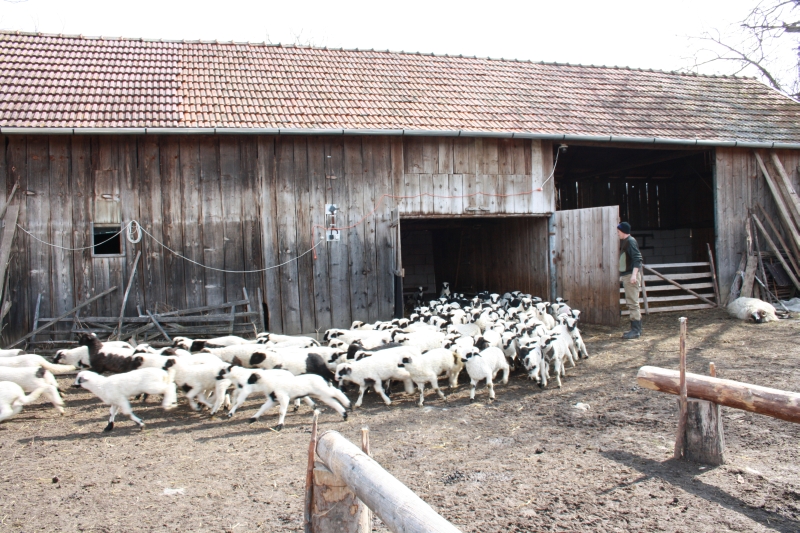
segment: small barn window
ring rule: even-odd
[[[122,237],[120,224],[114,225],[102,224],[104,225],[93,225],[93,256],[117,256],[122,255]]]

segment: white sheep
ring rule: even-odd
[[[0,366],[17,368],[22,367],[41,367],[55,375],[59,375],[69,373],[75,371],[76,367],[72,365],[66,365],[51,363],[41,356],[34,354],[24,354],[20,355],[0,358]]]
[[[315,374],[320,376],[328,382],[332,382],[335,379],[333,374],[326,364],[326,360],[320,355],[313,352],[309,352],[304,349],[289,349],[277,350],[267,349],[265,353],[265,360],[252,366],[254,367],[268,369],[282,369],[287,370],[294,375],[309,374]]]
[[[479,381],[486,380],[490,400],[495,400],[494,386],[493,382],[498,372],[502,370],[503,374],[502,383],[507,385],[510,370],[509,365],[503,353],[499,348],[493,347],[487,348],[480,352],[476,346],[470,348],[461,348],[459,354],[470,378],[471,387],[470,394],[470,402],[474,401],[476,387]]]
[[[158,394],[163,395],[162,408],[169,410],[177,407],[177,394],[175,384],[172,379],[172,375],[166,371],[156,368],[144,368],[106,377],[91,371],[79,371],[73,386],[86,388],[106,404],[111,406],[109,422],[103,431],[113,431],[115,417],[118,411],[130,417],[140,429],[144,429],[144,422],[133,413],[128,398],[143,394]]]
[[[264,393],[267,397],[266,401],[254,416],[249,419],[251,423],[255,422],[277,402],[280,406],[278,425],[273,429],[280,431],[284,426],[284,422],[289,403],[295,399],[312,397],[317,399],[334,409],[346,420],[347,412],[345,408],[351,406],[348,398],[339,390],[333,387],[319,376],[311,374],[296,375],[275,374],[268,371],[252,372],[240,392],[234,407],[240,407],[254,389]],[[229,416],[236,412],[232,406]]]
[[[398,330],[392,333],[392,341],[399,343],[404,346],[412,346],[417,348],[422,352],[431,350],[442,347],[445,339],[445,333],[440,331],[419,331],[411,333],[405,333]]]
[[[10,418],[20,413],[24,405],[30,404],[34,401],[48,389],[45,386],[37,388],[27,396],[23,389],[16,383],[9,381],[0,381],[0,422]]]
[[[210,353],[218,357],[222,360],[239,366],[254,367],[265,360],[268,348],[261,344],[248,344],[232,345],[224,347],[212,348],[204,348],[201,353]]]
[[[7,357],[19,355],[24,351],[21,349],[10,349],[6,350],[0,350],[0,357]]]
[[[775,307],[768,303],[756,298],[741,297],[736,299],[727,306],[728,313],[733,316],[741,320],[751,320],[756,323],[761,323],[775,321],[779,320],[776,314]]]
[[[298,336],[282,335],[268,332],[258,334],[256,341],[261,344],[272,345],[280,344],[284,346],[307,347],[316,346],[320,346],[320,344],[315,338],[304,336]]]
[[[210,408],[212,414],[216,413],[225,400],[226,392],[231,384],[230,380],[219,378],[219,372],[230,365],[218,359],[214,362],[205,362],[195,363],[184,358],[178,357],[173,365],[175,385],[183,390],[190,405],[195,411],[199,411],[200,407],[197,402],[198,401]],[[214,404],[209,403],[207,393],[213,393]]]
[[[394,380],[404,381],[407,393],[413,392],[413,382],[409,373],[403,368],[399,368],[398,364],[402,357],[410,357],[419,356],[421,353],[416,347],[404,347],[389,349],[377,352],[373,355],[360,360],[350,361],[338,365],[335,374],[335,380],[339,382],[348,381],[359,385],[359,396],[354,406],[361,407],[363,396],[368,387],[372,387],[382,398],[387,406],[391,404],[391,400],[386,394],[383,387],[383,382]]]
[[[560,315],[559,318],[563,317],[563,322],[570,334],[573,340],[575,348],[576,348],[579,355],[584,358],[588,358],[589,356],[584,342],[578,326],[578,319],[571,314],[567,315]]]
[[[206,348],[216,348],[244,344],[253,344],[257,342],[256,340],[250,340],[234,335],[198,340],[185,337],[174,337],[172,346],[184,349],[192,352],[196,352]]]
[[[64,403],[59,394],[57,382],[53,374],[41,367],[21,367],[17,368],[9,367],[0,367],[0,381],[7,381],[15,383],[21,387],[25,392],[30,393],[39,389],[44,389],[41,394],[51,402],[54,407],[60,414],[64,413],[63,407]]]
[[[401,359],[397,366],[406,370],[419,389],[420,393],[419,407],[424,405],[424,390],[426,382],[430,384],[440,398],[445,399],[445,395],[438,386],[438,379],[443,373],[448,379],[450,389],[456,388],[459,374],[463,368],[463,363],[458,355],[446,348],[438,348],[416,356],[406,356]]]

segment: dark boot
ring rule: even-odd
[[[641,320],[636,321],[631,321],[631,330],[623,334],[623,339],[636,339],[641,336],[642,332]]]

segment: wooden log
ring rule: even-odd
[[[754,230],[752,234],[757,259],[758,263],[758,269],[762,280],[766,281],[766,275],[758,237],[758,232]],[[769,290],[766,295],[762,289],[761,294],[761,298],[763,301],[770,302],[769,295]],[[751,216],[747,218],[751,219],[755,217]],[[765,289],[767,287],[762,287]],[[758,279],[758,276],[755,277]]]
[[[18,203],[9,208],[7,221],[4,218],[5,224],[3,232],[2,243],[0,246],[0,283],[4,283],[6,278],[6,273],[12,249],[13,242],[16,232],[17,223],[20,207]]]
[[[718,405],[709,401],[694,399],[690,399],[687,404],[687,419],[684,438],[685,446],[683,458],[697,463],[716,466],[724,464],[724,437],[722,419]]]
[[[800,282],[795,275],[779,251],[774,242],[768,234],[760,221],[757,217],[753,216],[753,220],[756,226],[764,236],[767,244],[779,260],[784,269],[797,289],[800,290]],[[766,280],[765,275],[764,278]]]
[[[781,247],[784,251],[796,274],[800,275],[800,268],[793,254],[780,233],[760,203],[756,203],[767,224],[775,235]]]
[[[790,241],[794,247],[795,254],[800,258],[800,233],[794,223],[791,215],[776,184],[767,170],[759,154],[756,151],[755,156],[760,169],[767,183],[786,229],[790,236]]]
[[[333,474],[324,464],[317,462],[314,467],[313,474],[312,505],[310,531],[314,533],[369,533],[372,526],[363,519],[368,516],[366,505],[356,497],[345,481]]]
[[[688,373],[686,379],[688,397],[706,400],[722,405],[772,417],[800,424],[800,393],[780,390],[729,380]],[[637,374],[637,382],[640,387],[672,394],[680,394],[679,371],[644,365]]]
[[[198,307],[161,313],[157,316],[161,318],[171,316],[178,316],[203,312],[224,309],[233,306],[243,305],[249,302],[246,300],[239,300],[237,301],[229,302],[221,304]]]
[[[391,531],[413,533],[431,532],[456,533],[458,529],[438,514],[433,509],[406,486],[386,471],[376,462],[337,432],[329,431],[322,435],[318,441],[317,450],[318,455],[333,474],[346,483],[347,487],[377,515]]]
[[[771,160],[778,174],[776,181],[779,188],[783,194],[786,204],[794,218],[796,227],[800,227],[800,200],[785,169],[776,152],[774,150],[770,152]]]
[[[313,492],[314,468],[315,462],[319,412],[315,410],[313,416],[311,433],[311,437],[309,445],[307,461],[307,469],[305,493],[304,520],[304,533],[313,533],[312,526],[313,504]]]
[[[686,363],[686,349],[687,321],[686,317],[680,317],[680,357],[679,380],[679,405],[680,409],[678,427],[676,441],[674,448],[674,459],[681,459],[684,455],[686,443],[685,438],[686,434],[687,408]]]
[[[747,255],[747,261],[740,293],[740,297],[753,297],[753,290],[754,280],[758,263],[757,258],[753,255]]]
[[[149,317],[153,324],[161,333],[167,340],[171,342],[172,340],[153,315],[151,314],[149,310],[146,310],[146,313]]]
[[[6,347],[6,349],[10,349],[56,323],[63,318],[68,316],[89,304],[107,295],[118,289],[119,287],[115,286],[89,299],[38,328],[18,340],[12,344]]]
[[[742,254],[739,266],[732,282],[728,296],[725,303],[726,306],[740,296],[741,292],[741,285],[743,282],[744,271],[748,257],[746,254]]]
[[[137,267],[138,262],[141,256],[141,252],[139,249],[135,258],[131,271],[122,302],[118,321],[117,334],[118,339],[121,338],[122,332],[123,319],[124,315],[125,308],[132,285]]]
[[[718,305],[716,303],[693,291],[666,277],[650,267],[643,265],[643,269],[647,270],[655,275],[659,278],[671,284],[680,289],[690,293],[696,297],[712,306],[716,307]]]
[[[719,305],[721,305],[719,288],[717,279],[716,275],[715,264],[713,257],[712,251],[709,243],[707,243],[707,249],[709,258],[709,262],[710,270],[712,275],[712,279],[713,287],[715,295],[715,299]]]

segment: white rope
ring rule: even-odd
[[[313,251],[321,244],[326,241],[324,239],[319,241],[311,248],[297,256],[277,265],[255,270],[230,270],[217,268],[205,265],[189,258],[174,250],[167,246],[150,233],[142,226],[136,220],[132,220],[118,232],[107,240],[92,246],[77,248],[70,248],[61,246],[47,242],[37,237],[18,224],[17,227],[35,240],[45,245],[68,251],[80,251],[90,249],[109,241],[120,235],[123,231],[128,230],[127,237],[130,242],[135,244],[141,241],[144,234],[145,234],[162,247],[178,257],[193,264],[205,269],[219,272],[241,274],[254,273],[258,273],[282,267],[305,256]],[[135,233],[137,237],[131,236]]]
[[[540,188],[543,189],[544,186],[554,175],[558,161],[561,150],[559,149],[558,148],[556,155],[553,168],[551,173],[549,177],[543,182]]]

